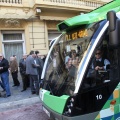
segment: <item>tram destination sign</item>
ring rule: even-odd
[[[83,38],[88,36],[88,30],[86,29],[82,29],[78,30],[75,30],[71,32],[68,32],[66,35],[66,41],[75,40],[79,38]]]

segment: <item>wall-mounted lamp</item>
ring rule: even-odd
[[[85,13],[81,12],[80,15],[83,15]]]
[[[41,9],[40,8],[36,8],[36,12],[37,14],[41,13]]]

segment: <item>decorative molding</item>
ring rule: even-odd
[[[19,28],[17,29],[21,28],[24,28],[26,25],[28,21],[27,20],[19,19],[15,19],[9,18],[11,19],[0,19],[0,24],[1,22],[0,26],[1,30],[3,28],[8,28],[6,29],[13,28],[14,29],[15,28]]]
[[[9,20],[5,20],[5,27],[20,27],[20,23],[19,20],[15,19],[7,19]]]
[[[16,13],[6,13],[3,15],[3,19],[6,18],[7,19],[11,19],[20,18],[20,15]]]
[[[23,8],[23,12],[25,12],[26,14],[31,10],[28,8]]]
[[[0,19],[25,19],[26,20],[30,18],[33,14],[31,12],[29,15],[30,9],[21,9],[23,10],[16,12],[18,13],[4,13],[2,14],[1,12]]]

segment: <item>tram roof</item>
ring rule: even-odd
[[[115,0],[113,1],[108,3],[90,12],[86,14],[79,15],[68,19],[66,20],[65,20],[57,25],[58,30],[60,31],[64,31],[68,30],[68,29],[73,27],[74,26],[88,24],[100,21],[106,19],[106,15],[108,11],[114,10],[115,12],[119,12],[120,10],[120,0]]]

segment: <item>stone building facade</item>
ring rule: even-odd
[[[29,54],[30,50],[39,50],[42,56],[48,53],[49,47],[49,42],[54,38],[61,34],[61,33],[57,31],[57,29],[56,25],[60,22],[68,18],[85,13],[86,13],[111,1],[112,0],[61,0],[0,0],[0,48],[0,52],[2,52],[9,61],[9,57],[13,55],[17,55],[18,60],[23,56],[21,55],[25,53]]]

